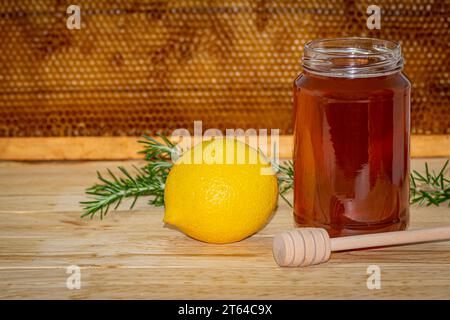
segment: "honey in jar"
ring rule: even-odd
[[[303,72],[295,81],[293,110],[294,128],[294,170],[295,174],[294,193],[294,216],[297,226],[309,226],[325,228],[331,236],[340,236],[400,230],[406,229],[409,213],[409,146],[410,124],[410,83],[402,72],[403,62],[400,45],[392,41],[364,38],[319,39],[306,44],[302,60]]]

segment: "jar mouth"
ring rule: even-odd
[[[305,44],[302,60],[302,65],[305,70],[312,73],[332,77],[361,78],[368,77],[373,77],[391,74],[402,70],[403,66],[403,61],[400,44],[393,41],[370,38],[351,37],[349,38],[321,39],[312,41]]]

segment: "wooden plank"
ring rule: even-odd
[[[52,160],[111,160],[140,159],[143,157],[137,153],[143,148],[137,141],[140,137],[22,137],[20,138],[0,138],[0,160],[18,160],[29,161]],[[411,138],[411,157],[450,157],[450,135],[413,135]],[[289,135],[280,136],[279,153],[282,158],[292,157],[293,147],[293,137]]]
[[[103,220],[80,219],[79,212],[0,213],[1,222],[0,245],[1,268],[20,268],[57,267],[75,263],[81,266],[95,266],[162,267],[166,266],[235,268],[242,267],[252,268],[274,267],[270,246],[273,235],[292,226],[292,214],[285,204],[280,201],[280,206],[268,225],[252,237],[238,243],[219,245],[207,244],[190,239],[178,231],[163,224],[162,219],[164,212],[162,208],[147,207],[146,210],[114,212]],[[430,259],[435,263],[444,263],[450,261],[450,244],[443,242],[416,245],[334,254],[332,262],[348,263],[351,256],[358,262],[369,260],[381,262],[400,263],[410,263],[414,264],[423,262],[411,254],[430,252]],[[445,223],[450,224],[448,208],[420,208],[415,205],[412,209],[411,228],[428,227]],[[436,255],[431,254],[436,250]]]
[[[413,135],[411,138],[411,157],[450,157],[450,135]]]
[[[127,166],[138,162],[0,162],[0,298],[12,299],[39,298],[77,299],[88,298],[142,298],[151,299],[176,298],[233,299],[352,298],[405,299],[409,298],[450,299],[450,242],[442,242],[340,253],[334,253],[329,263],[304,269],[277,268],[272,258],[271,241],[275,233],[292,227],[292,211],[281,199],[278,209],[266,227],[254,236],[238,243],[222,245],[205,244],[189,238],[173,228],[165,227],[162,222],[163,209],[147,206],[143,200],[134,212],[123,210],[109,214],[104,220],[81,220],[78,202],[84,187],[92,183],[96,169],[102,170],[121,164]],[[423,207],[411,206],[411,228],[417,228],[450,225],[450,211],[448,207]],[[382,288],[378,290],[367,290],[367,267],[373,264],[380,266],[382,273]],[[81,269],[81,290],[68,290],[65,285],[67,277],[66,267],[77,264]],[[427,159],[431,169],[440,167],[445,159]],[[412,168],[422,170],[425,159],[412,160]]]
[[[18,138],[0,138],[0,160],[21,160],[30,161],[53,160],[100,160],[113,159],[118,160],[143,158],[136,153],[143,148],[137,142],[138,137],[22,137]]]
[[[187,298],[295,298],[419,298],[426,295],[429,299],[450,298],[450,246],[445,242],[333,254],[330,263],[305,269],[281,269],[276,266],[271,255],[271,238],[274,233],[291,227],[292,217],[289,211],[283,204],[269,225],[257,235],[238,243],[223,245],[214,245],[197,242],[170,228],[164,228],[161,221],[162,209],[150,209],[146,212],[123,212],[114,214],[103,221],[81,221],[77,212],[65,213],[42,213],[0,214],[0,298]],[[448,212],[445,208],[431,209],[414,207],[412,227],[429,226],[430,217],[436,217],[434,224],[450,223]],[[69,290],[65,287],[66,267],[77,264],[82,270],[82,288],[78,290]],[[382,271],[382,290],[368,290],[366,286],[368,265],[378,264]]]
[[[382,284],[380,290],[368,290],[366,286],[368,262],[347,264],[332,262],[326,266],[316,266],[306,269],[280,269],[274,266],[263,268],[195,268],[191,267],[139,268],[103,268],[85,267],[81,268],[81,288],[77,290],[68,290],[65,285],[67,277],[65,265],[59,268],[0,269],[0,298],[5,299],[183,299],[348,299],[449,299],[450,273],[442,264],[426,263],[408,265],[404,264],[396,265],[385,263],[378,264],[382,271]]]
[[[21,137],[19,138],[0,138],[0,160],[37,161],[64,160],[113,160],[136,159],[142,159],[142,155],[137,153],[143,148],[138,141],[141,137]],[[280,157],[286,158],[292,156],[292,136],[279,136],[279,143]],[[270,155],[270,136],[267,143]],[[160,140],[157,136],[153,138]],[[263,145],[263,152],[265,150]]]

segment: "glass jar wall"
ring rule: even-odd
[[[333,236],[339,236],[399,230],[406,229],[409,213],[409,143],[410,121],[410,83],[402,73],[403,62],[399,44],[389,41],[364,38],[345,38],[317,40],[306,44],[303,59],[303,73],[295,80],[293,113],[294,125],[294,163],[295,175],[294,198],[294,216],[297,226],[311,226],[324,228]]]

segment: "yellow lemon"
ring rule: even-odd
[[[270,162],[265,159],[261,153],[244,143],[232,138],[220,138],[204,142],[187,151],[176,161],[167,178],[165,189],[165,211],[164,222],[174,226],[192,238],[209,243],[227,243],[239,241],[255,233],[265,225],[276,205],[278,194],[277,178],[272,170]]]

